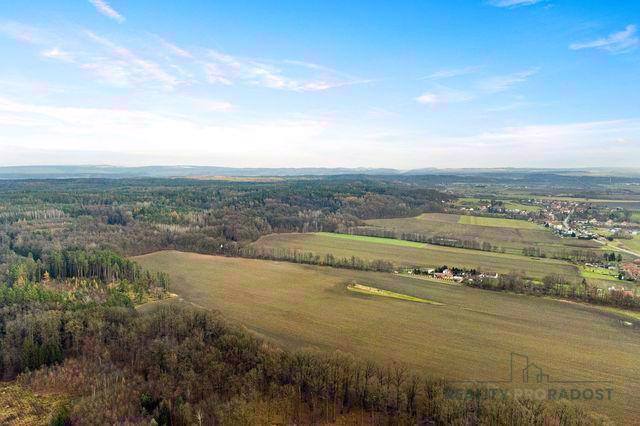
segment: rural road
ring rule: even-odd
[[[595,241],[603,245],[610,247],[611,249],[620,251],[638,257],[640,257],[640,253],[635,252],[627,249],[615,246],[610,245],[606,242],[596,239]]]

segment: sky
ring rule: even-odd
[[[201,165],[243,167],[384,167],[401,169],[479,167],[640,167],[640,0],[447,0],[197,1],[95,0],[39,1],[0,3],[0,166],[52,164],[169,165]]]

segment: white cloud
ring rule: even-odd
[[[188,51],[160,37],[156,36],[161,44],[166,50],[174,55],[179,57],[193,59],[193,55]]]
[[[433,85],[434,89],[424,93],[415,99],[419,103],[426,105],[447,104],[468,102],[482,97],[508,91],[518,84],[524,82],[539,71],[539,67],[509,74],[490,77],[481,80],[475,83],[471,89],[465,91],[453,89],[439,84]]]
[[[33,161],[104,163],[107,159],[118,164],[198,164],[273,167],[288,165],[359,166],[415,168],[431,166],[446,167],[501,167],[506,166],[559,167],[593,165],[634,166],[640,151],[640,119],[613,120],[554,124],[526,125],[465,134],[465,129],[456,129],[449,135],[427,134],[413,134],[388,128],[368,127],[364,135],[361,126],[336,127],[332,121],[310,117],[250,120],[236,123],[232,119],[216,119],[217,115],[178,115],[145,110],[102,108],[82,108],[20,101],[0,97],[0,163],[23,163]],[[211,110],[224,111],[233,106],[223,101],[194,99],[193,103],[210,104]]]
[[[440,102],[440,98],[436,94],[427,92],[416,98],[417,103],[425,104],[429,105],[430,104],[436,104]]]
[[[594,48],[608,51],[608,52],[616,54],[625,53],[635,49],[640,43],[639,39],[636,36],[637,29],[636,25],[629,25],[622,31],[613,33],[606,37],[597,39],[592,41],[572,43],[569,47],[572,50],[577,50]]]
[[[72,54],[57,47],[45,50],[40,54],[45,58],[59,60],[65,62],[74,62],[74,58]]]
[[[453,69],[444,69],[440,70],[428,75],[421,78],[421,80],[438,80],[456,77],[475,73],[479,71],[484,67],[481,66],[471,66],[467,67]]]
[[[8,21],[0,23],[0,32],[17,41],[30,44],[41,44],[51,36],[44,34],[42,30],[38,28],[20,23]]]
[[[234,105],[229,102],[223,101],[199,101],[204,110],[212,112],[225,112],[230,111],[234,109]]]
[[[50,36],[39,29],[16,23],[0,23],[0,31],[15,39],[41,47],[40,56],[47,59],[55,59],[74,64],[102,82],[118,87],[145,86],[149,88],[173,89],[180,84],[221,84],[227,86],[241,84],[295,92],[318,92],[341,87],[369,83],[374,80],[360,79],[318,64],[295,60],[259,60],[230,55],[216,50],[186,50],[156,35],[147,33],[148,37],[153,39],[150,47],[149,40],[142,40],[142,46],[148,53],[143,57],[103,36],[90,31],[84,31],[85,39],[70,34],[63,39],[54,34]],[[136,45],[140,51],[140,39]],[[87,44],[87,37],[93,44]]]
[[[546,1],[547,0],[489,0],[487,3],[493,6],[503,8],[512,8],[524,6],[528,6],[532,5]]]
[[[461,91],[454,90],[443,86],[438,86],[437,91],[424,93],[415,99],[419,104],[429,105],[460,103],[470,101],[474,98],[473,94]]]
[[[495,76],[481,80],[477,85],[479,91],[488,94],[493,94],[507,91],[517,84],[525,82],[528,78],[538,73],[540,68],[534,68],[510,74]]]
[[[240,81],[250,85],[258,86],[273,89],[301,92],[310,92],[321,91],[351,85],[368,83],[372,80],[356,79],[337,72],[329,68],[316,64],[295,60],[273,61],[268,64],[263,61],[247,58],[241,58],[209,49],[208,54],[210,61],[205,63],[205,70],[207,74],[208,81],[215,83],[229,84],[234,81]],[[307,75],[300,77],[289,77],[288,74],[296,71],[290,67],[304,68]],[[322,77],[317,77],[318,72],[322,72]],[[285,70],[281,67],[289,67]]]
[[[109,5],[106,0],[89,0],[90,3],[94,5],[97,10],[102,14],[120,23],[124,22],[125,20],[124,16],[123,16]]]
[[[226,77],[217,64],[211,63],[206,63],[205,66],[206,77],[208,82],[213,84],[232,85],[232,83],[230,79]]]
[[[143,154],[150,158],[157,155],[164,155],[175,164],[176,158],[188,158],[196,162],[205,158],[226,158],[245,159],[257,162],[274,161],[284,153],[291,152],[302,155],[311,147],[321,145],[316,138],[322,134],[327,124],[323,121],[305,118],[293,119],[261,120],[236,124],[219,124],[195,119],[191,117],[141,110],[72,107],[36,104],[0,98],[0,151],[5,146],[19,145],[24,149],[57,150],[69,152],[94,151],[106,151],[133,154]],[[209,106],[218,110],[228,108],[229,104],[212,101]]]
[[[94,71],[97,75],[101,76],[110,82],[119,82],[126,86],[136,83],[145,83],[154,82],[167,89],[173,89],[180,81],[174,76],[165,71],[162,67],[154,62],[141,58],[128,49],[117,44],[103,37],[97,35],[92,32],[86,32],[87,36],[92,40],[106,49],[110,56],[106,58],[101,56],[95,58],[91,62],[83,64],[82,68]]]

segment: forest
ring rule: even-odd
[[[331,231],[360,224],[362,219],[406,216],[441,209],[442,201],[449,200],[451,196],[430,188],[389,181],[358,177],[296,179],[262,183],[251,182],[205,181],[181,179],[130,179],[118,180],[100,179],[0,181],[0,264],[7,265],[16,255],[46,261],[51,252],[67,249],[92,248],[111,249],[126,255],[135,255],[168,248],[206,253],[233,252],[246,243],[273,232]]]
[[[392,271],[390,262],[315,256],[307,253],[255,251],[248,243],[273,232],[339,231],[362,225],[364,219],[411,216],[440,211],[452,195],[411,181],[348,176],[324,178],[285,179],[274,182],[205,181],[182,179],[80,179],[0,181],[0,377],[31,391],[64,395],[64,403],[52,413],[51,424],[234,424],[309,423],[347,421],[387,424],[513,424],[514,419],[531,424],[598,424],[601,420],[570,404],[524,400],[449,399],[447,384],[425,372],[415,372],[400,364],[379,365],[341,353],[291,352],[277,348],[224,320],[218,315],[173,299],[167,275],[145,270],[127,257],[167,249],[262,258],[377,271]]]

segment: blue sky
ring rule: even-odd
[[[0,165],[37,164],[109,164],[122,165],[187,164],[259,167],[347,166],[410,168],[433,167],[537,167],[639,166],[640,146],[640,1],[501,0],[381,1],[290,1],[266,2],[77,0],[61,2],[54,1],[6,2],[0,7]]]

